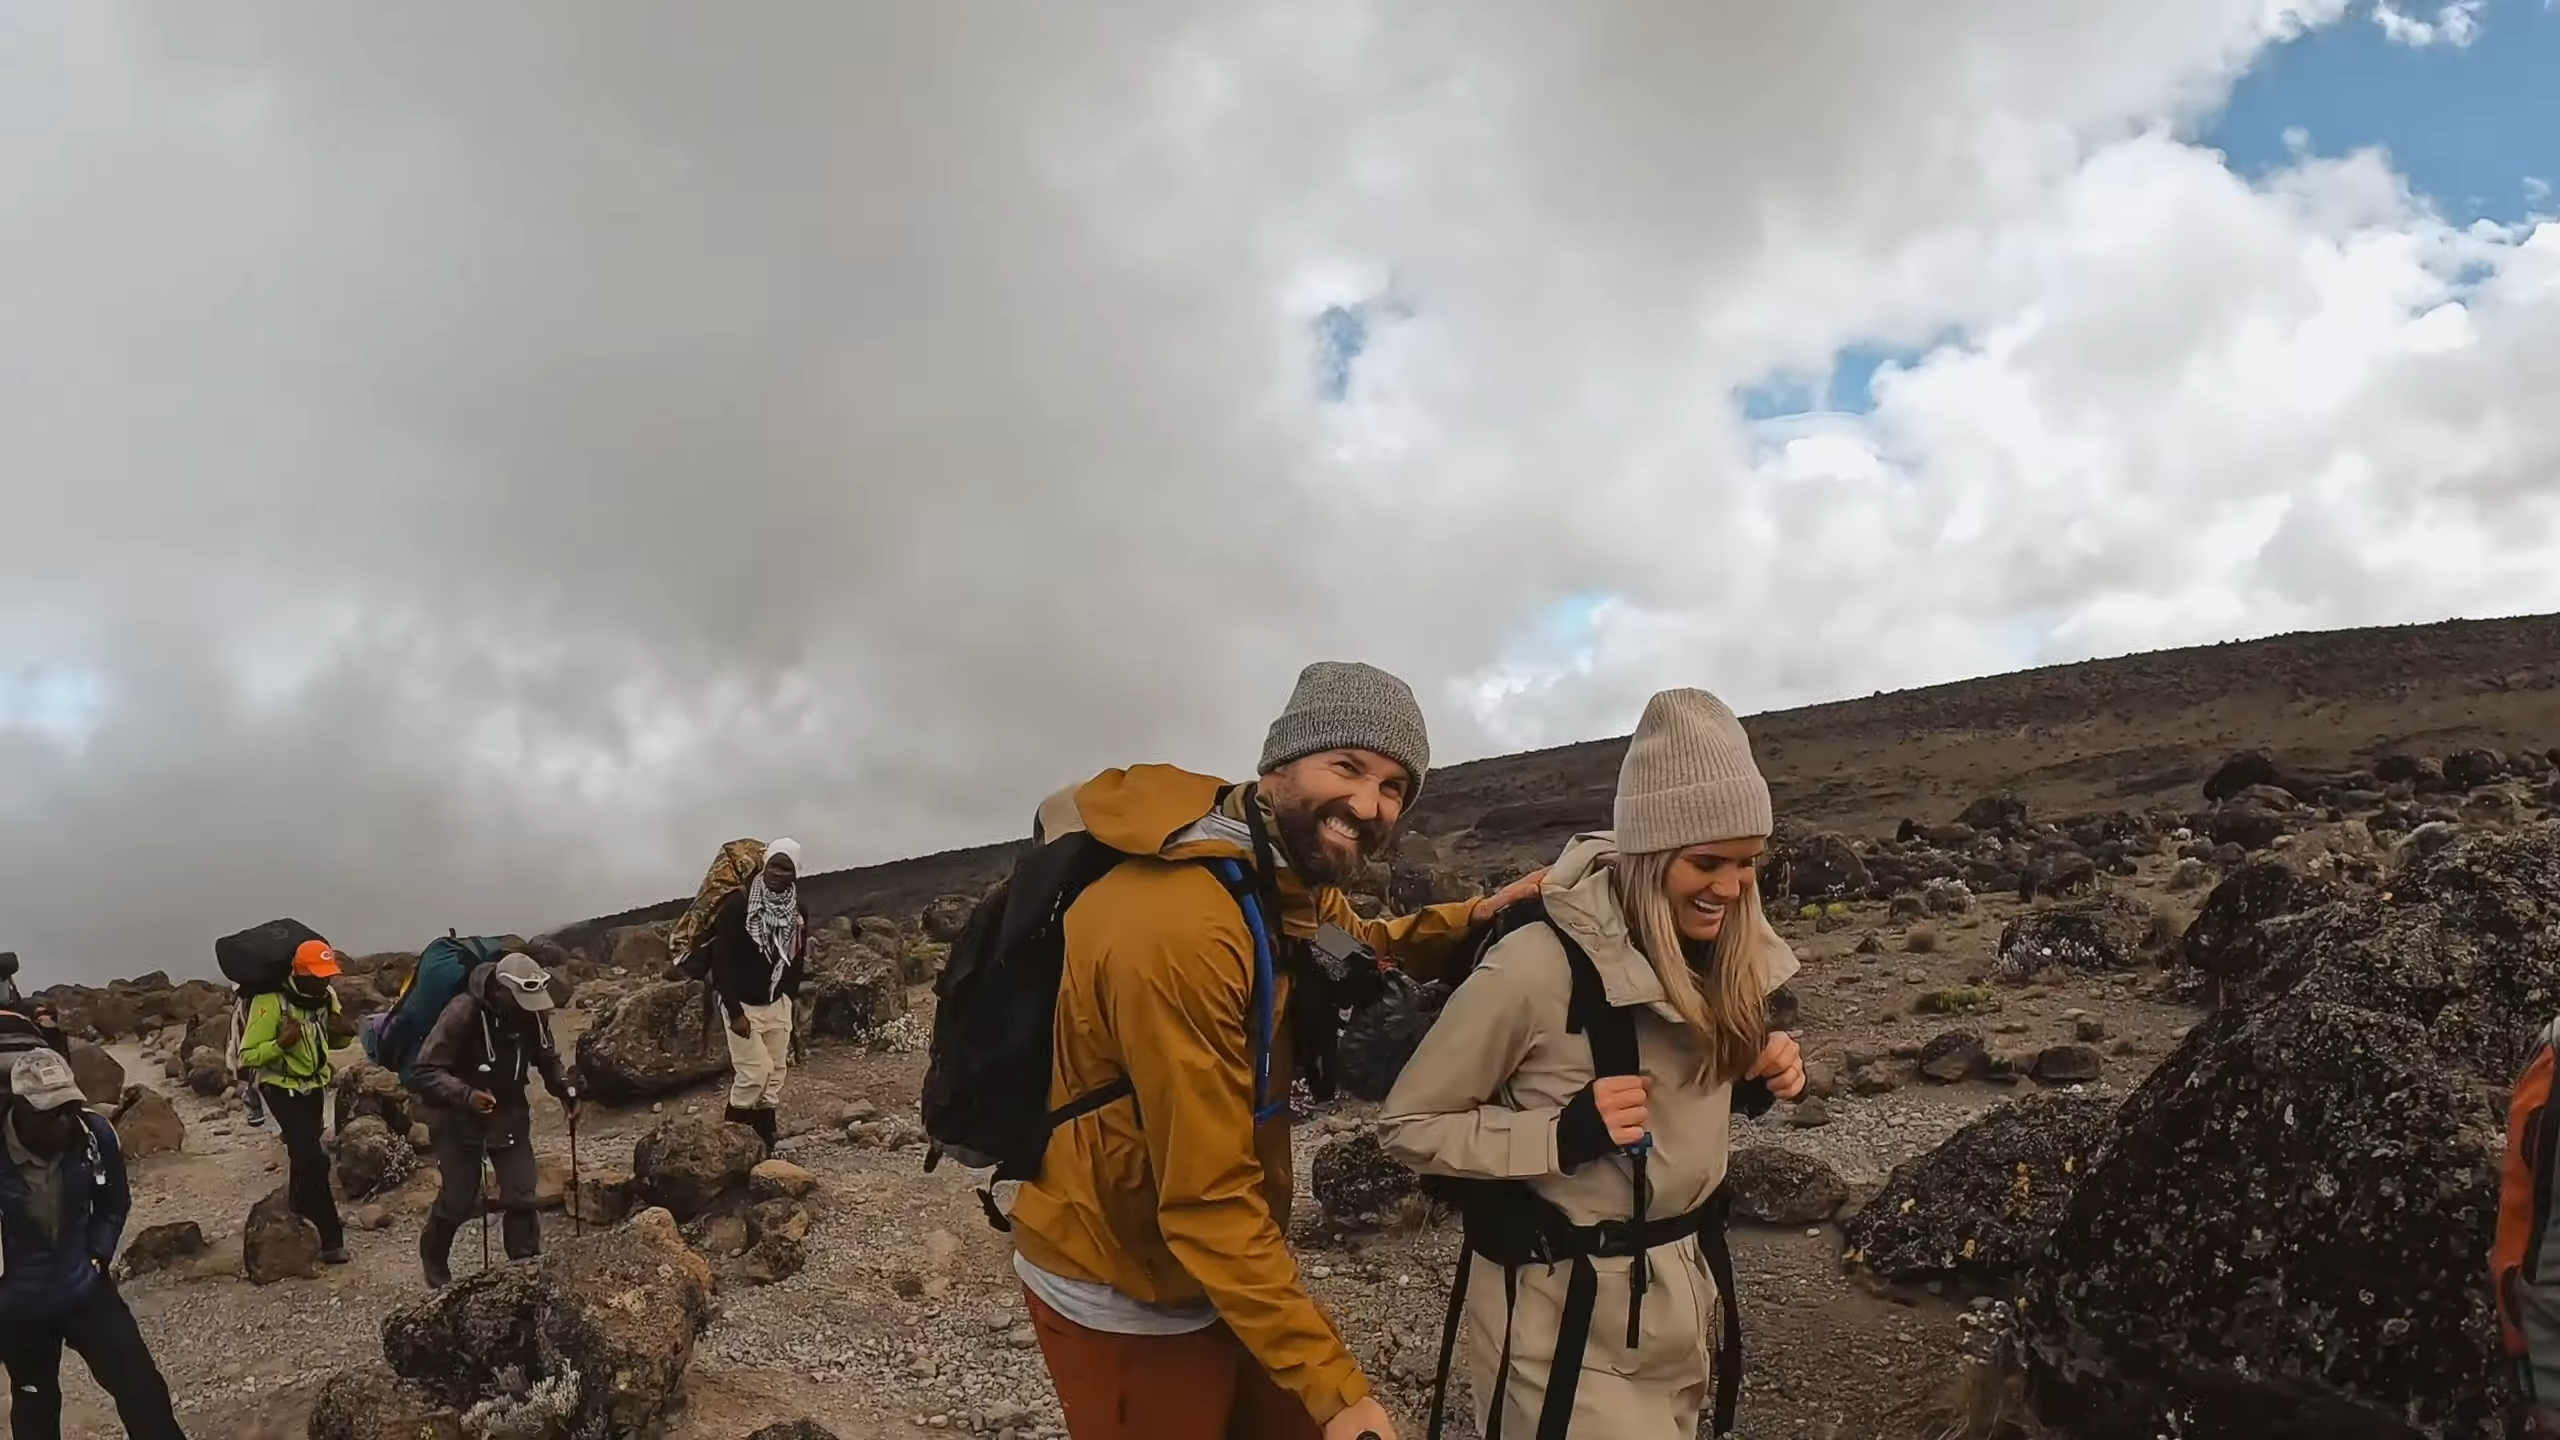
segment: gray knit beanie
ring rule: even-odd
[[[1621,853],[1645,854],[1728,840],[1768,836],[1774,825],[1770,792],[1752,757],[1748,739],[1733,712],[1715,696],[1698,689],[1674,689],[1656,694],[1648,703],[1623,759],[1614,808],[1616,840]]]
[[[1286,707],[1269,729],[1257,773],[1267,774],[1300,759],[1333,749],[1356,748],[1374,751],[1400,763],[1410,772],[1414,792],[1418,795],[1428,767],[1429,751],[1425,722],[1410,687],[1396,676],[1363,663],[1320,661],[1304,668]]]

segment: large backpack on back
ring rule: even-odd
[[[220,938],[214,942],[217,962],[222,974],[245,996],[281,990],[287,982],[296,950],[305,942],[324,939],[316,931],[294,919],[282,918]]]
[[[975,906],[936,982],[936,1012],[921,1107],[930,1144],[925,1169],[932,1171],[946,1155],[968,1168],[993,1170],[988,1182],[1037,1179],[1053,1130],[1134,1093],[1125,1076],[1051,1109],[1056,1007],[1065,956],[1064,917],[1086,889],[1129,857],[1080,830],[1030,848],[1010,876]],[[1229,860],[1209,864],[1241,907],[1256,945],[1252,1048],[1256,1069],[1257,1121],[1268,1119],[1286,1105],[1286,1089],[1271,1084],[1275,950],[1264,917],[1270,911],[1245,868]],[[980,1201],[992,1226],[1010,1230],[989,1189],[980,1189]]]
[[[763,841],[743,838],[725,842],[706,871],[692,903],[669,931],[670,954],[693,968],[701,968],[708,962],[693,959],[707,938],[718,911],[727,897],[744,887],[763,865],[766,847]],[[693,978],[707,978],[707,969]]]
[[[2553,1231],[2560,1226],[2560,1207],[2555,1207],[2555,1174],[2560,1174],[2560,1104],[2555,1104],[2560,1020],[2554,1020],[2543,1032],[2511,1092],[2498,1215],[2491,1257],[2491,1275],[2504,1353],[2513,1366],[2518,1395],[2526,1404],[2560,1405],[2560,1397],[2535,1394],[2536,1351],[2547,1369],[2560,1340],[2537,1306],[2523,1292],[2528,1288],[2545,1289],[2560,1281],[2560,1252],[2552,1246]]]
[[[410,1069],[424,1040],[450,1001],[462,992],[471,970],[479,964],[494,962],[507,954],[506,942],[496,937],[460,937],[451,933],[428,944],[382,1025],[367,1030],[364,1037],[368,1059],[398,1074],[405,1085],[411,1083]]]

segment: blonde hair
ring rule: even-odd
[[[1668,1004],[1680,1014],[1704,1053],[1704,1077],[1738,1080],[1758,1058],[1767,1041],[1767,1012],[1757,949],[1765,924],[1754,876],[1746,879],[1737,904],[1730,905],[1705,975],[1691,966],[1664,883],[1680,849],[1615,856],[1611,882],[1633,938],[1660,978]]]

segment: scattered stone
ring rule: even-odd
[[[748,1435],[745,1440],[839,1440],[835,1433],[812,1419],[800,1419],[788,1422],[767,1426]]]
[[[2089,1096],[2042,1094],[2003,1104],[1967,1125],[1938,1148],[1896,1167],[1883,1189],[1846,1224],[1847,1260],[1891,1281],[1996,1284],[2015,1276],[2037,1253],[2081,1179],[2115,1109],[2113,1102]]]
[[[1820,1095],[1809,1095],[1792,1106],[1787,1115],[1787,1123],[1796,1129],[1814,1129],[1828,1126],[1833,1120],[1826,1101]]]
[[[1390,1156],[1374,1133],[1366,1131],[1325,1144],[1313,1154],[1310,1189],[1326,1220],[1349,1229],[1374,1225],[1394,1216],[1419,1187],[1415,1173]]]
[[[2304,874],[2278,858],[2268,857],[2249,860],[2214,889],[2183,938],[2183,956],[2194,968],[2223,980],[2249,985],[2257,978],[2281,932],[2280,920],[2316,909],[2344,897],[2344,890],[2328,880]]]
[[[1918,1072],[1922,1078],[1939,1083],[1951,1084],[1988,1074],[1990,1058],[1982,1037],[1976,1032],[1958,1029],[1941,1033],[1923,1047],[1918,1058]]]
[[[111,1118],[121,1150],[129,1160],[182,1152],[187,1129],[175,1106],[158,1091],[139,1085],[127,1087]]]
[[[458,1413],[437,1403],[424,1389],[405,1383],[378,1364],[339,1370],[322,1383],[310,1414],[307,1433],[310,1440],[460,1440],[464,1433]]]
[[[421,1168],[417,1152],[404,1137],[396,1139],[378,1115],[366,1115],[343,1124],[333,1147],[333,1168],[340,1192],[351,1201],[369,1199],[401,1184]]]
[[[2062,1044],[2048,1047],[2036,1055],[2030,1074],[2039,1082],[2052,1085],[2088,1083],[2098,1080],[2103,1072],[2103,1058],[2097,1050],[2083,1044]]]
[[[1747,1146],[1732,1152],[1725,1183],[1732,1188],[1735,1215],[1743,1219],[1772,1225],[1799,1226],[1828,1222],[1848,1199],[1847,1185],[1825,1161],[1777,1146]]]
[[[1924,906],[1929,914],[1942,919],[1960,917],[1971,913],[1975,908],[1975,894],[1963,879],[1949,876],[1931,878],[1923,884],[1921,894]]]
[[[1913,1072],[1908,1062],[1885,1060],[1850,1069],[1847,1078],[1850,1089],[1855,1095],[1870,1096],[1892,1093],[1904,1087]]]
[[[752,1198],[762,1200],[806,1198],[817,1190],[819,1182],[816,1176],[802,1167],[785,1160],[769,1159],[755,1166],[749,1174],[749,1192]]]
[[[928,941],[948,945],[956,942],[978,902],[976,898],[962,895],[948,895],[929,903],[920,916],[921,928]]]
[[[681,1222],[694,1220],[727,1200],[744,1197],[751,1172],[765,1159],[760,1139],[747,1127],[714,1120],[674,1117],[660,1122],[642,1136],[633,1149],[633,1193],[642,1203],[663,1208]]]
[[[347,1215],[347,1222],[355,1228],[367,1232],[378,1232],[389,1228],[394,1220],[391,1211],[387,1205],[377,1203],[359,1206]]]
[[[582,1173],[578,1186],[569,1194],[567,1207],[570,1214],[586,1226],[612,1226],[621,1223],[634,1207],[633,1178],[620,1170]]]
[[[2025,800],[2012,793],[2004,791],[1985,796],[1975,801],[1959,814],[1955,823],[1979,832],[1996,832],[2009,836],[2026,828],[2030,809]]]
[[[2109,1033],[2107,1024],[2103,1019],[2092,1016],[2082,1016],[2074,1021],[2075,1038],[2083,1043],[2094,1044],[2104,1041]]]
[[[1885,946],[1881,938],[1872,932],[1861,938],[1855,949],[1856,954],[1869,956],[1885,953]]]
[[[750,1227],[744,1216],[731,1214],[705,1216],[688,1227],[692,1247],[704,1255],[718,1259],[734,1258],[744,1253],[751,1243]]]
[[[383,1349],[393,1371],[456,1409],[543,1409],[557,1433],[580,1439],[657,1433],[678,1401],[696,1339],[709,1319],[714,1278],[706,1264],[684,1246],[672,1215],[647,1209],[618,1229],[555,1243],[540,1261],[475,1273],[391,1315],[383,1324]]]
[[[122,1257],[125,1274],[130,1277],[151,1274],[172,1268],[205,1255],[211,1248],[196,1223],[189,1221],[151,1226],[132,1237],[126,1244]]]
[[[334,1083],[336,1107],[341,1128],[368,1116],[379,1121],[390,1135],[407,1136],[424,1117],[413,1111],[414,1100],[395,1073],[378,1065],[360,1061],[340,1073]]]
[[[806,1265],[808,1240],[817,1220],[814,1211],[797,1200],[777,1199],[758,1204],[748,1215],[748,1243],[741,1266],[750,1282],[761,1284],[778,1283],[798,1274]]]
[[[674,1094],[730,1068],[725,1040],[715,1023],[706,1024],[704,987],[696,981],[674,980],[650,984],[605,1004],[576,1044],[576,1061],[589,1097],[612,1105]]]
[[[1785,847],[1778,864],[1784,879],[1783,893],[1810,901],[1845,900],[1863,895],[1873,883],[1868,867],[1850,838],[1834,832],[1820,832]]]
[[[2048,966],[2082,972],[2106,972],[2133,968],[2137,957],[2151,942],[2159,923],[2157,915],[2137,902],[2112,891],[2025,915],[2006,924],[1999,939],[1994,979],[2010,983],[2022,982]]]
[[[125,1090],[125,1075],[122,1065],[102,1047],[85,1040],[70,1040],[68,1059],[76,1081],[85,1099],[91,1106],[105,1108],[117,1105]]]
[[[864,1043],[876,1042],[891,1024],[906,1013],[906,991],[895,961],[865,946],[857,945],[820,963],[814,962],[804,990],[809,1008],[808,1032],[813,1036]]]
[[[242,1235],[244,1272],[253,1284],[262,1286],[293,1278],[308,1278],[317,1274],[321,1244],[317,1228],[291,1210],[287,1191],[280,1187],[251,1207]]]

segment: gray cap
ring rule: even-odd
[[[84,1103],[85,1099],[69,1062],[60,1054],[48,1048],[28,1051],[17,1058],[10,1071],[10,1089],[13,1094],[38,1110],[48,1111]]]
[[[1418,795],[1428,769],[1429,749],[1425,721],[1409,685],[1377,667],[1355,662],[1321,661],[1304,668],[1286,708],[1270,727],[1258,770],[1266,774],[1311,755],[1344,748],[1364,749],[1386,756],[1407,768]]]
[[[554,1008],[548,972],[529,956],[521,953],[509,953],[495,964],[495,980],[514,1000],[520,1008],[529,1012],[547,1011]]]

